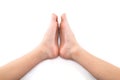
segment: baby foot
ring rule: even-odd
[[[63,58],[68,59],[72,59],[72,57],[75,53],[79,47],[79,45],[78,45],[73,33],[71,30],[69,25],[65,14],[64,13],[61,17],[60,30],[60,56]]]
[[[58,56],[58,23],[57,19],[58,17],[54,14],[52,14],[52,18],[50,26],[47,32],[46,33],[44,38],[41,44],[42,49],[43,53],[47,55],[47,58],[54,58]]]

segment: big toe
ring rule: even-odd
[[[62,13],[61,20],[62,21],[67,21],[67,18],[65,12],[63,15]]]
[[[57,15],[53,13],[52,16],[52,21],[53,21],[57,22],[58,20],[58,19]]]
[[[60,25],[61,28],[66,30],[70,29],[70,27],[65,13],[63,15],[62,13],[61,20],[61,25],[60,23],[61,27]]]

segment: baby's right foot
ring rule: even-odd
[[[70,28],[69,23],[68,25],[67,19],[65,14],[64,13],[61,17],[60,31],[60,56],[63,58],[68,59],[72,59],[72,56],[75,55],[76,51],[79,50],[79,46],[75,38],[73,33]]]

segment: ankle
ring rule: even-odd
[[[78,46],[74,47],[74,48],[72,56],[72,60],[74,60],[81,55],[82,52],[83,54],[84,49],[79,46]]]

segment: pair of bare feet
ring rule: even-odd
[[[57,15],[53,14],[52,13],[52,17],[51,24],[47,32],[46,33],[44,38],[41,44],[41,47],[43,54],[44,52],[46,56],[47,54],[47,59],[49,58],[51,58],[49,59],[54,58],[60,55],[62,58],[68,59],[72,59],[72,55],[74,54],[77,49],[78,51],[79,46],[80,45],[78,45],[73,33],[72,32],[69,25],[65,14],[64,13],[61,17],[61,22],[59,27],[58,24],[58,19]],[[58,36],[60,32],[60,47],[58,44]]]
[[[69,25],[65,14],[64,13],[61,17],[61,22],[59,27],[58,24],[58,18],[54,13],[52,16],[51,24],[47,32],[46,33],[44,38],[41,44],[31,52],[20,58],[10,63],[9,63],[2,67],[0,67],[0,80],[20,80],[23,76],[40,62],[44,60],[45,59],[50,59],[54,58],[58,56],[61,56],[62,58],[74,60],[76,62],[80,64],[92,74],[96,79],[101,80],[120,80],[120,70],[119,68],[112,65],[90,54],[85,50],[79,46],[74,36],[74,35],[71,30]],[[58,39],[60,33],[60,47],[58,44]]]

